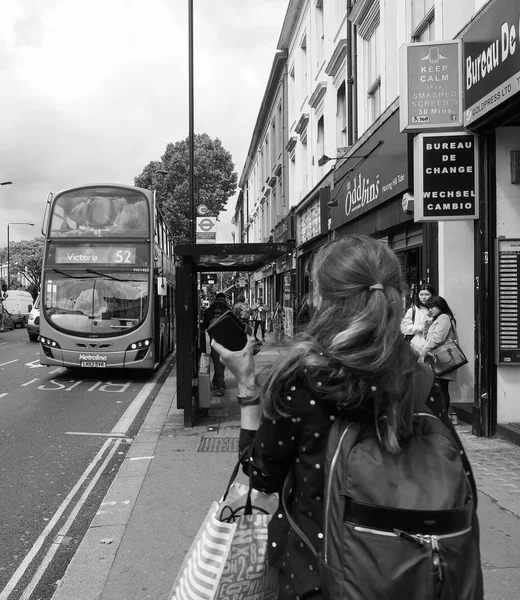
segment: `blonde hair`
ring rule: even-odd
[[[403,282],[398,258],[386,243],[366,236],[353,235],[331,243],[319,250],[314,258],[311,273],[318,303],[304,332],[294,340],[285,358],[275,365],[263,386],[264,413],[271,418],[289,415],[283,389],[298,377],[303,379],[314,395],[324,402],[335,402],[339,407],[349,411],[368,413],[374,417],[382,443],[392,452],[399,452],[401,441],[411,433],[415,389],[413,374],[417,359],[401,336]]]

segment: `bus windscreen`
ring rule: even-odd
[[[148,205],[146,199],[140,192],[101,186],[74,190],[62,194],[57,197],[53,208],[50,232],[51,237],[86,237],[90,236],[131,237],[148,237],[150,229]]]

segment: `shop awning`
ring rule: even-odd
[[[290,243],[247,243],[245,244],[199,244],[179,245],[175,247],[175,254],[178,259],[189,262],[194,270],[198,272],[211,271],[255,271],[283,256],[293,251],[294,246]]]

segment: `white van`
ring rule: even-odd
[[[29,314],[33,307],[34,301],[30,293],[26,291],[18,290],[7,290],[6,292],[7,296],[3,302],[4,306],[10,314],[15,326],[25,327],[27,323]]]

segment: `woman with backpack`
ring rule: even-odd
[[[279,569],[279,599],[390,600],[440,598],[431,588],[453,587],[454,592],[442,597],[447,600],[483,600],[475,505],[470,500],[476,495],[465,476],[465,453],[459,454],[460,441],[450,424],[440,420],[442,408],[431,370],[417,361],[417,355],[401,335],[403,285],[399,260],[387,244],[366,236],[354,235],[332,242],[318,250],[312,265],[313,294],[310,321],[260,383],[255,372],[252,336],[243,351],[231,352],[213,340],[212,344],[237,380],[241,416],[240,449],[243,466],[256,490],[280,493],[281,505],[269,523],[268,548],[270,564]],[[435,535],[441,525],[454,547],[446,555],[442,535]],[[417,430],[415,407],[430,417]],[[340,454],[342,439],[352,444],[352,451]],[[428,428],[435,430],[434,443],[423,439]],[[337,433],[342,433],[336,450],[329,445]],[[343,478],[344,486],[338,487],[336,476]],[[326,474],[332,470],[335,477],[326,480]],[[426,402],[437,410],[434,416]],[[370,528],[355,523],[369,522]],[[453,520],[444,522],[448,513]]]
[[[429,311],[429,305],[430,301],[436,294],[434,287],[426,283],[421,285],[411,305],[406,312],[401,325],[401,330],[407,341],[409,341],[411,346],[419,352],[425,343],[427,329],[432,320]]]
[[[427,332],[425,342],[421,350],[421,360],[426,360],[430,352],[445,342],[458,339],[456,328],[456,321],[454,315],[445,299],[440,296],[434,296],[430,302],[430,312],[433,320]],[[450,396],[448,388],[450,381],[456,381],[457,377],[457,371],[455,370],[437,377],[436,381],[441,391],[446,412],[450,414]],[[453,412],[449,415],[455,425],[458,421],[457,414]]]

